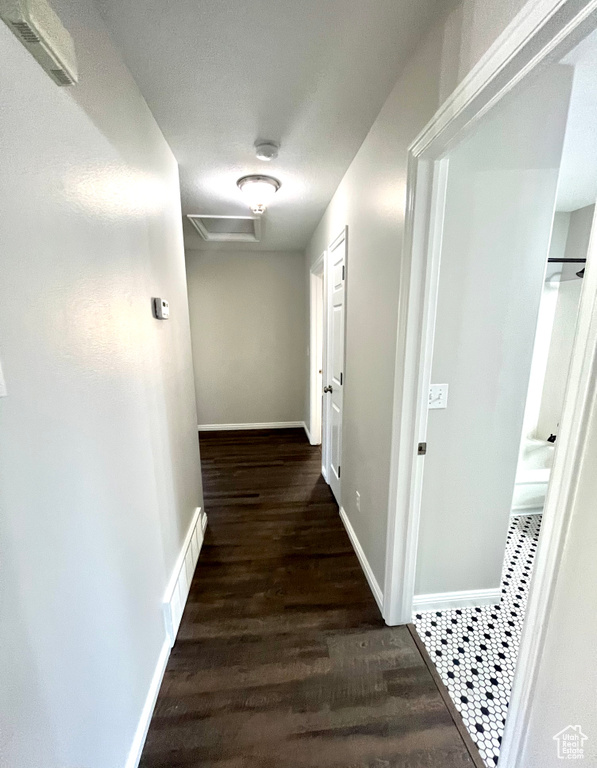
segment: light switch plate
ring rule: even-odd
[[[153,298],[154,313],[155,319],[165,320],[169,318],[169,302],[162,298]]]
[[[448,384],[432,384],[429,389],[428,408],[431,409],[443,409],[447,408],[448,396]]]

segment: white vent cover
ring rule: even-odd
[[[207,215],[186,215],[189,220],[205,241],[212,242],[261,242],[261,216],[229,216]]]
[[[78,75],[74,44],[72,38],[46,0],[0,0],[0,16],[20,41],[58,85],[72,85],[78,81]]]

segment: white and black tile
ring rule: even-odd
[[[430,655],[486,765],[490,768],[497,766],[500,747],[512,685],[525,612],[531,573],[541,525],[541,515],[513,517],[508,534],[502,581],[502,597],[500,605],[440,611],[424,611],[416,614],[414,623]]]

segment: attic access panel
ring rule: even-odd
[[[261,219],[257,216],[230,216],[208,215],[196,215],[188,214],[187,218],[205,241],[212,242],[261,242]]]

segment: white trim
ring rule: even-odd
[[[347,240],[348,232],[348,225],[345,225],[340,232],[331,242],[326,250],[328,252],[334,250],[343,240]]]
[[[411,225],[408,233],[413,259],[412,269],[400,279],[409,282],[408,302],[398,310],[406,313],[406,321],[398,326],[407,328],[404,359],[396,358],[395,381],[403,384],[395,389],[391,458],[391,475],[385,574],[384,617],[389,625],[408,623],[412,618],[419,526],[419,519],[425,458],[417,456],[415,446],[426,439],[428,413],[427,398],[431,376],[435,323],[448,173],[448,159],[426,164],[419,169],[417,201],[429,214],[429,218],[419,217],[416,227]],[[402,554],[402,568],[396,568],[396,554],[400,549]],[[402,508],[412,512],[401,521],[397,512]],[[398,485],[399,476],[409,480]],[[415,375],[404,376],[407,369]]]
[[[217,431],[240,430],[274,429],[291,428],[300,428],[304,427],[304,421],[294,421],[290,422],[277,422],[255,423],[220,424],[203,424],[198,426],[198,431]]]
[[[307,438],[310,444],[314,444],[312,442],[310,433],[307,425],[306,422],[303,422],[302,425],[305,432]]]
[[[207,524],[207,515],[198,507],[194,514],[165,592],[163,603],[163,609],[166,632],[171,648],[174,644],[188,596],[193,575],[202,545]]]
[[[513,507],[511,511],[510,517],[516,517],[529,516],[543,513],[543,506],[532,506],[523,506]]]
[[[340,507],[339,512],[340,516],[361,566],[372,592],[380,610],[383,611],[383,593],[372,570],[370,565],[355,532],[343,507]]]
[[[326,252],[325,249],[310,267],[310,272],[314,274],[323,274],[325,267],[325,260]]]
[[[490,589],[470,590],[441,593],[433,593],[416,595],[413,600],[413,613],[418,611],[439,610],[443,610],[472,607],[477,607],[495,604],[499,603],[502,596],[501,587]]]
[[[420,157],[431,150],[436,158],[439,151],[445,151],[463,130],[482,118],[504,95],[510,91],[528,74],[548,59],[548,55],[568,43],[568,50],[588,32],[582,26],[587,20],[593,29],[589,17],[597,8],[596,0],[584,0],[584,7],[579,8],[579,2],[572,0],[529,0],[473,68],[446,100],[408,148],[413,157]],[[438,139],[441,144],[441,150],[434,146]],[[560,51],[556,57],[564,56],[564,51]]]
[[[156,665],[139,721],[128,756],[126,761],[125,768],[137,768],[139,764],[151,720],[162,681],[165,672],[171,649],[169,640],[165,639],[159,654]]]
[[[176,586],[179,574],[182,568],[191,539],[201,515],[201,507],[197,507],[194,512],[178,556],[172,571],[171,576],[165,591],[164,603],[169,601]],[[204,531],[203,523],[201,527]]]
[[[190,585],[190,580],[196,564],[207,524],[207,517],[198,506],[195,511],[165,592],[163,607],[166,635],[164,642],[159,654],[154,672],[129,753],[124,768],[137,768],[140,760],[159,691],[176,634]],[[174,612],[174,605],[178,606],[178,616]]]

